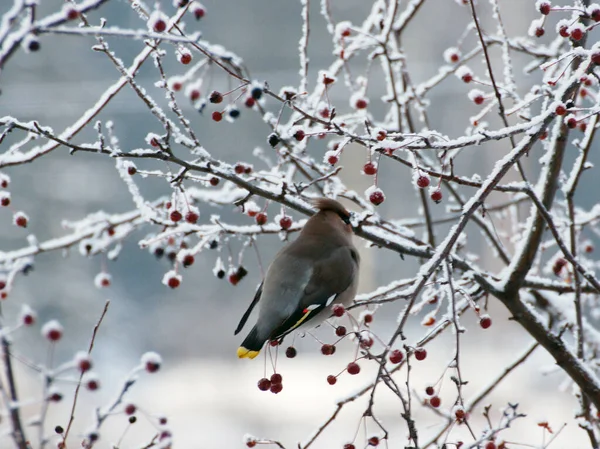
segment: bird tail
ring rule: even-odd
[[[255,326],[244,340],[241,345],[237,350],[237,354],[239,358],[248,358],[252,359],[256,357],[259,353],[262,347],[267,339],[259,334],[257,327]]]

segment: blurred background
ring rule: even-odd
[[[146,350],[161,353],[165,364],[157,375],[143,375],[126,398],[150,415],[167,415],[177,447],[242,447],[245,433],[278,440],[289,449],[306,440],[334,412],[335,402],[356,392],[373,378],[373,368],[365,363],[359,376],[342,375],[335,387],[327,384],[326,375],[340,373],[352,356],[352,343],[343,343],[333,357],[322,357],[317,342],[309,336],[295,339],[299,354],[295,359],[279,358],[278,367],[285,380],[282,394],[260,393],[255,384],[264,374],[264,359],[238,360],[235,353],[242,336],[233,337],[233,331],[252,298],[261,276],[253,251],[246,251],[244,265],[250,273],[237,287],[215,277],[212,271],[218,253],[205,251],[185,273],[181,288],[172,291],[160,283],[171,263],[156,258],[136,243],[152,229],[147,227],[127,240],[117,261],[82,257],[76,249],[39,255],[29,276],[20,276],[1,310],[7,325],[16,322],[21,304],[29,304],[39,313],[39,323],[55,318],[65,326],[65,336],[54,352],[55,363],[69,360],[77,350],[85,349],[107,298],[112,302],[97,337],[93,358],[103,386],[97,393],[83,391],[75,431],[82,434],[92,422],[93,406],[106,404],[118,393],[121,383]],[[92,154],[70,154],[62,148],[30,164],[2,170],[11,176],[12,211],[23,210],[31,217],[27,230],[12,226],[12,213],[0,209],[0,251],[11,251],[25,246],[31,233],[41,242],[66,234],[62,221],[78,220],[97,210],[119,214],[135,207],[111,159]],[[79,118],[120,75],[105,55],[91,50],[95,38],[43,34],[40,52],[18,52],[0,74],[0,117],[10,115],[22,121],[35,120],[59,133]],[[204,0],[207,13],[201,21],[187,20],[187,32],[200,30],[208,41],[220,44],[242,57],[255,80],[267,80],[274,92],[284,85],[298,85],[298,45],[302,27],[300,2],[266,0],[232,1]],[[528,417],[517,422],[505,435],[506,440],[535,445],[543,444],[543,431],[536,423],[547,421],[555,431],[567,424],[550,448],[582,448],[588,439],[572,417],[577,407],[568,382],[544,351],[540,349],[483,403],[492,405],[492,418],[500,420],[500,408],[515,402]],[[495,325],[484,332],[471,312],[465,315],[462,359],[467,399],[480,390],[531,345],[531,338],[509,320],[504,308],[491,298],[489,310]],[[450,0],[427,1],[409,27],[403,43],[412,80],[417,83],[434,76],[444,63],[443,51],[455,45],[470,21],[469,10]],[[256,146],[271,152],[265,140],[269,132],[259,115],[242,109],[242,117],[233,124],[212,122],[208,108],[202,115],[180,94],[180,103],[205,148],[214,156],[231,163],[242,160],[261,168],[262,162],[251,155]],[[454,138],[462,135],[479,109],[466,99],[469,88],[453,75],[429,94],[431,127]],[[145,147],[146,134],[163,130],[128,86],[100,113],[99,120],[112,120],[123,150]],[[382,163],[378,182],[389,198],[378,210],[386,219],[416,219],[420,205],[406,168]],[[359,243],[363,259],[360,292],[368,292],[380,285],[416,274],[418,261]],[[316,448],[341,448],[358,430],[358,447],[364,441],[360,419],[366,405],[364,398],[346,406],[330,428],[312,446]],[[428,347],[429,358],[413,366],[412,381],[421,397],[425,385],[436,382],[453,356],[453,335],[449,332]],[[318,2],[310,2],[310,86],[314,86],[318,69],[326,68],[335,58]],[[407,431],[399,403],[382,388],[378,388],[376,413],[390,432],[390,447],[404,447]],[[508,141],[471,148],[455,168],[457,173],[487,175],[499,155],[508,152]],[[531,20],[537,17],[533,1],[502,0],[501,7],[508,36],[526,35]],[[146,28],[126,1],[115,0],[88,16],[94,24],[103,16],[109,25],[135,29]],[[48,346],[39,333],[37,329],[21,329],[14,334],[14,349],[26,359],[41,363],[49,358]],[[349,148],[341,160],[343,181],[361,195],[372,181],[359,173],[365,159],[364,150]],[[330,2],[334,21],[349,20],[358,26],[372,6],[370,1],[347,0]],[[21,399],[40,399],[40,374],[16,361]],[[404,304],[393,303],[378,309],[372,329],[386,341]],[[442,420],[437,414],[417,406],[415,419],[423,442],[436,433]],[[106,38],[113,51],[128,65],[144,46],[140,40]],[[476,228],[467,228],[471,249],[481,255],[480,264],[492,270],[500,268]],[[66,424],[74,385],[61,385],[67,399],[52,407],[47,429]],[[382,118],[386,107],[380,99],[385,92],[381,74],[375,70],[368,91],[374,116]],[[124,414],[109,418],[98,448],[117,442],[128,423]],[[119,447],[133,447],[149,440],[152,424],[141,418]],[[201,220],[216,213],[227,223],[249,224],[251,220],[231,207],[201,209]],[[137,182],[148,200],[170,193],[167,181],[149,177]],[[529,59],[513,51],[515,72],[522,94],[541,78],[538,72],[526,77],[521,69]],[[148,61],[136,80],[161,102],[165,95],[155,88],[156,68]],[[283,243],[275,235],[259,237],[260,256],[267,265]],[[331,101],[340,111],[349,109],[349,93],[343,89],[332,89]],[[482,26],[491,34],[496,32],[488,2],[479,2]],[[418,317],[409,324],[407,345],[418,341],[425,332]],[[449,412],[455,393],[454,385],[447,380],[442,393],[442,412]],[[101,291],[94,286],[94,276],[104,269],[112,275],[112,286]],[[39,18],[62,8],[61,0],[47,0],[38,5]],[[230,83],[219,70],[213,70],[213,88],[226,90]],[[164,59],[169,76],[183,71],[173,54]],[[524,163],[534,176],[541,151],[537,148]],[[74,138],[77,143],[94,142],[97,136],[91,127]],[[321,156],[326,150],[325,143],[316,139],[309,144],[309,152]],[[29,419],[38,413],[40,404],[32,403],[22,409]],[[464,42],[464,53],[479,45],[472,33]],[[328,326],[315,334],[329,343],[334,338]],[[594,191],[593,179],[583,176],[581,191]],[[432,207],[434,216],[445,216],[447,203]],[[0,152],[23,136],[15,132],[0,148]],[[480,412],[475,414],[472,424],[477,431],[484,425]],[[471,66],[482,77],[485,73],[479,56]],[[352,64],[357,73],[365,71],[365,57]],[[592,194],[577,199],[586,208],[594,201]],[[501,74],[499,52],[491,51],[496,69]],[[159,2],[168,15],[175,10],[170,2]],[[462,426],[452,432],[471,442]],[[381,433],[370,422],[367,435]],[[157,169],[157,165],[138,163],[139,168]],[[235,253],[243,243],[230,241]],[[277,114],[279,104],[266,103]],[[271,205],[270,218],[280,211]],[[0,447],[11,447],[6,436]],[[553,25],[547,25],[548,35],[553,35]],[[396,381],[404,383],[404,370]],[[418,238],[424,230],[415,227]]]

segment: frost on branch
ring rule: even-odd
[[[244,444],[284,447],[414,447],[509,448],[513,445],[559,447],[563,437],[577,447],[599,446],[600,372],[596,363],[600,338],[594,327],[599,312],[598,244],[600,213],[594,195],[600,51],[596,36],[600,13],[598,3],[536,1],[515,10],[496,0],[443,2],[432,6],[420,0],[372,2],[353,9],[340,0],[304,1],[276,16],[273,8],[239,3],[232,15],[220,3],[209,13],[201,3],[181,0],[151,4],[87,0],[55,7],[16,1],[7,3],[0,19],[0,68],[5,78],[0,129],[0,239],[0,298],[8,311],[0,330],[7,354],[18,354],[21,336],[42,321],[42,338],[52,358],[71,348],[73,319],[83,328],[90,305],[110,290],[123,314],[111,324],[126,322],[128,343],[114,359],[134,346],[156,341],[176,359],[209,345],[222,358],[203,366],[193,389],[174,374],[179,389],[206,392],[205,384],[228,384],[242,403],[258,390],[274,393],[261,407],[261,432],[275,434],[268,414],[300,392],[315,432],[298,443],[283,428],[280,441],[248,436]],[[277,249],[294,239],[314,210],[311,199],[323,196],[339,199],[353,212],[346,220],[353,229],[361,257],[362,291],[354,303],[332,310],[334,317],[315,331],[302,329],[264,347],[265,362],[238,368],[230,339],[239,312],[252,298]],[[40,448],[84,435],[83,447],[133,445],[122,435],[112,438],[118,416],[127,427],[146,414],[138,402],[124,397],[142,372],[160,372],[163,363],[157,353],[147,353],[121,383],[115,401],[97,408],[92,421],[51,433],[52,404],[72,399],[74,385],[97,400],[111,385],[100,365],[104,357],[79,343],[62,364],[33,365],[43,379],[42,404],[35,427],[19,424],[24,407],[6,407],[3,430],[20,449],[38,432]],[[135,447],[169,446],[172,434],[158,418],[149,417],[157,435]],[[529,360],[533,353],[553,368],[550,386]],[[227,423],[237,443],[246,430]],[[221,394],[207,408],[226,411]],[[206,380],[221,362],[227,364],[212,381]],[[64,328],[47,313],[58,308]],[[331,407],[331,415],[320,418],[313,412]],[[540,406],[558,415],[539,417]],[[36,108],[26,109],[28,96],[36,99]],[[335,427],[349,429],[338,441]],[[6,397],[8,405],[30,400]],[[90,71],[104,83],[84,79]],[[175,400],[160,387],[162,401]],[[560,406],[541,404],[541,396]],[[27,73],[27,98],[21,90]],[[36,359],[25,353],[14,360]]]

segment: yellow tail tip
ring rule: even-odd
[[[259,353],[259,351],[255,351],[249,350],[243,347],[239,347],[237,351],[237,354],[238,358],[247,358],[254,359]]]

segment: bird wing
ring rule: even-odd
[[[264,282],[261,282],[250,305],[242,317],[234,333],[235,336],[241,331],[248,319],[252,311],[260,299],[262,292]]]
[[[334,248],[314,263],[307,282],[299,292],[295,301],[291,301],[290,307],[286,307],[287,312],[280,324],[270,333],[270,340],[281,338],[301,325],[307,322],[335,301],[336,297],[349,288],[355,278],[358,267],[358,259],[355,249],[348,246]],[[276,299],[281,302],[281,297]]]

